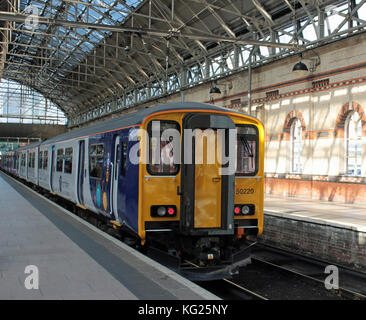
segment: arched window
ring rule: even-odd
[[[353,112],[347,117],[346,124],[346,132],[345,136],[346,150],[346,174],[354,176],[361,176],[362,152],[362,127],[361,118],[358,112]]]
[[[302,173],[302,151],[303,147],[302,136],[302,128],[301,121],[297,118],[292,122],[291,129],[291,169],[292,173]]]

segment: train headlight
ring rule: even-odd
[[[150,213],[151,217],[162,218],[169,218],[176,217],[177,215],[177,207],[174,205],[153,205],[152,207],[151,205],[151,209]]]
[[[249,207],[245,205],[246,206],[243,206],[241,210],[242,214],[246,215],[250,212],[250,208]]]
[[[235,216],[246,216],[255,215],[255,205],[251,204],[236,204],[234,207],[234,212]]]
[[[167,211],[165,207],[162,206],[158,208],[157,211],[158,216],[162,217],[165,216]]]

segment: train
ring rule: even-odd
[[[264,165],[264,127],[258,119],[238,111],[203,103],[185,102],[167,104],[138,109],[132,112],[88,126],[74,129],[52,138],[22,147],[2,155],[0,162],[1,169],[35,188],[72,204],[78,210],[98,217],[134,245],[144,248],[153,257],[159,256],[165,264],[173,266],[188,278],[201,280],[222,278],[237,273],[239,268],[250,263],[250,247],[263,230]]]

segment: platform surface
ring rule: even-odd
[[[187,299],[197,300],[206,299],[217,299],[217,297],[139,253],[117,240],[83,221],[79,218],[67,213],[61,208],[33,192],[0,171],[0,299],[125,299],[164,300]],[[35,276],[34,271],[25,274],[26,267],[31,265],[37,267],[39,274],[39,289],[26,289],[25,282],[29,283],[29,276]]]
[[[361,205],[331,202],[318,200],[310,200],[295,198],[287,198],[278,196],[274,196],[266,194],[264,202],[264,212],[271,214],[318,223],[362,232],[366,232],[366,207]]]

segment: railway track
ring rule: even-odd
[[[221,279],[223,280],[218,280],[206,282],[198,282],[200,286],[210,291],[214,291],[218,296],[224,299],[231,300],[268,300],[268,299],[260,295],[255,292],[244,287],[228,279]],[[185,260],[185,262],[197,268],[201,268],[199,266],[191,262],[192,261]]]
[[[213,293],[219,297],[224,300],[267,300],[269,299],[259,294],[254,291],[249,289],[230,280],[226,279],[217,280],[206,282],[197,282],[198,285],[209,291]]]
[[[239,293],[247,295],[251,298],[253,298],[250,300],[268,300],[267,298],[253,291],[243,287],[230,280],[226,279],[221,280],[223,281],[230,285],[234,287],[234,290],[237,290]]]
[[[329,275],[325,273],[325,268],[330,265],[335,266],[338,270],[339,285],[337,289],[326,290],[331,292],[335,295],[345,299],[360,300],[366,300],[366,274],[352,270],[342,266],[315,259],[311,259],[298,254],[292,253],[276,248],[259,244],[257,244],[253,250],[252,261],[257,264],[265,265],[271,268],[280,270],[286,273],[291,274],[320,287],[325,290],[325,278]]]
[[[256,245],[253,250],[252,255],[252,264],[242,269],[239,275],[230,280],[226,279],[206,283],[202,282],[198,284],[210,291],[223,299],[228,300],[299,300],[366,300],[366,275],[346,268],[342,266],[337,265],[339,272],[339,288],[330,290],[326,289],[324,282],[328,274],[324,273],[325,268],[329,263],[306,257],[275,248],[262,245]]]

